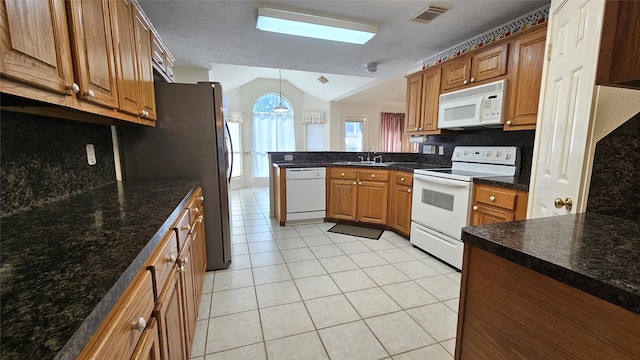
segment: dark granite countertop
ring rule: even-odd
[[[588,213],[584,214],[558,216],[463,228],[462,239],[465,243],[477,247],[619,306],[640,315],[640,223],[609,216]]]
[[[529,191],[530,176],[499,176],[501,177],[478,178],[474,178],[473,182],[477,184],[483,184],[503,187],[512,189],[525,191]]]
[[[0,289],[2,326],[1,331],[1,359],[75,359],[162,237],[178,216],[195,187],[199,185],[199,179],[175,179],[171,180],[142,180],[112,183],[78,195],[1,219],[0,275],[2,284]]]
[[[293,162],[279,162],[275,161],[272,166],[284,168],[298,168],[321,167],[352,167],[385,170],[394,170],[412,172],[416,169],[424,169],[443,168],[448,167],[443,165],[437,165],[425,163],[409,162],[391,162],[386,166],[372,166],[362,165],[355,162],[351,164],[337,164],[332,161],[322,162],[318,161],[308,162],[303,162],[299,161]]]

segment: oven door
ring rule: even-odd
[[[468,225],[470,209],[471,182],[443,178],[419,174],[414,174],[412,213],[411,220],[419,224],[459,240],[461,237],[461,229]]]

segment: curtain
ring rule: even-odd
[[[395,113],[381,112],[381,122],[382,152],[401,152],[402,135],[405,113]]]
[[[294,117],[292,112],[282,114],[255,112],[253,114],[253,125],[255,160],[254,165],[254,178],[261,177],[268,177],[269,171],[268,152],[273,151],[295,151]]]

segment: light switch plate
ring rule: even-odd
[[[89,165],[95,165],[96,163],[95,149],[93,144],[87,144],[86,146],[87,160]]]
[[[290,155],[284,155],[284,160],[287,161],[292,161],[293,159],[293,155],[289,154]]]
[[[444,155],[444,146],[439,146],[438,149],[438,154],[440,155]]]

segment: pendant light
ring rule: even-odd
[[[279,98],[279,105],[274,107],[272,111],[278,113],[284,113],[289,112],[289,108],[288,108],[283,105],[282,98],[282,84],[281,73],[281,69],[279,69],[279,81],[280,85]]]

